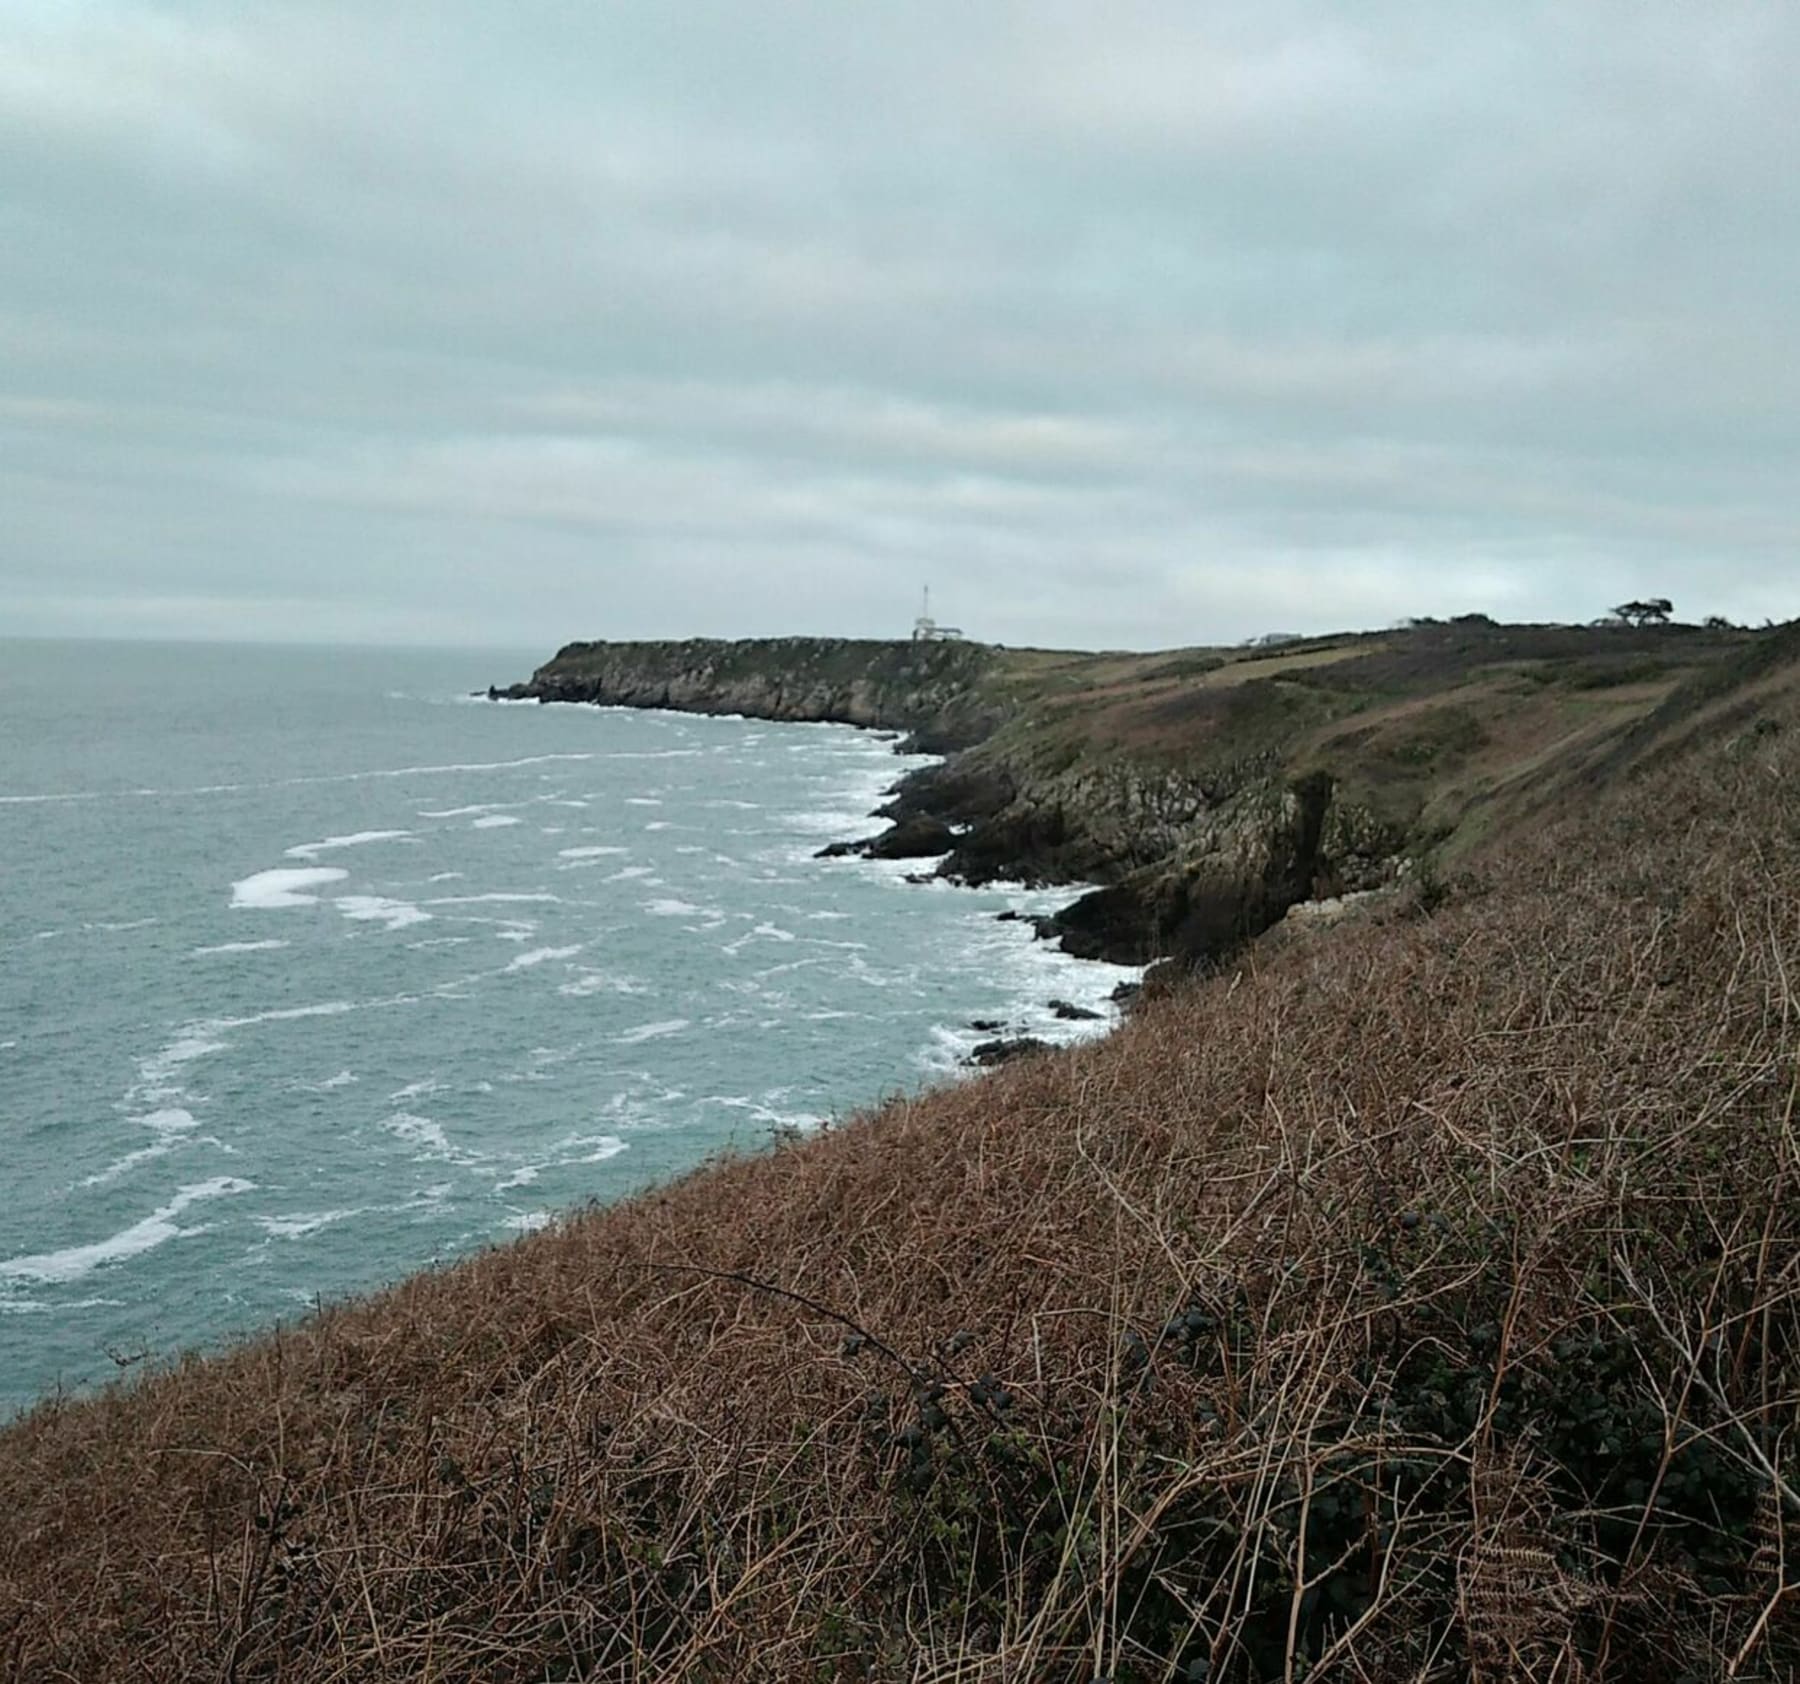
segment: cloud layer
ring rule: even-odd
[[[1513,617],[1586,618],[1626,595],[1669,594],[1684,613],[1800,614],[1800,215],[1800,12],[1761,4],[1379,5],[920,0],[856,7],[792,0],[551,2],[12,0],[0,40],[0,631],[550,644],[566,636],[903,631],[927,580],[944,615],[999,641],[1149,646],[1481,608]]]

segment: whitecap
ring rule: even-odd
[[[109,1164],[103,1169],[83,1178],[81,1185],[87,1187],[107,1185],[141,1163],[164,1156],[175,1149],[176,1139],[166,1134],[153,1144],[130,1152]]]
[[[251,1218],[273,1238],[295,1239],[303,1237],[335,1223],[359,1215],[360,1211],[353,1207],[315,1212],[301,1212],[284,1215],[258,1215]]]
[[[342,868],[324,867],[269,869],[233,883],[231,903],[232,907],[265,910],[295,907],[316,904],[319,896],[305,891],[345,879],[350,874]]]
[[[385,841],[411,837],[411,831],[391,830],[373,830],[326,837],[320,841],[293,846],[285,850],[286,857],[315,860],[320,853]]]
[[[603,993],[615,993],[627,996],[640,996],[652,992],[646,985],[627,978],[590,970],[584,972],[576,978],[558,985],[558,994],[571,997],[587,997]]]
[[[174,1198],[140,1221],[100,1241],[50,1252],[0,1260],[0,1276],[51,1283],[75,1281],[102,1266],[135,1257],[185,1233],[174,1219],[196,1202],[253,1190],[256,1184],[236,1177],[220,1177],[179,1188]]]
[[[516,815],[502,813],[492,813],[472,821],[470,828],[479,830],[501,828],[516,826],[522,822]]]
[[[221,1030],[256,1026],[264,1023],[293,1021],[343,1015],[362,1009],[356,1002],[338,1000],[294,1007],[276,1008],[240,1017],[211,1020],[205,1027]],[[406,997],[396,997],[391,1001],[375,1001],[368,1004],[384,1004],[397,1003]]]
[[[690,1027],[690,1019],[673,1019],[644,1025],[620,1034],[616,1039],[621,1044],[633,1045],[678,1034]]]
[[[405,1111],[399,1111],[383,1120],[380,1126],[398,1139],[421,1149],[421,1157],[449,1158],[455,1155],[441,1125],[433,1120]]]
[[[229,942],[196,948],[190,951],[192,957],[215,956],[277,950],[287,947],[289,942],[279,939],[264,939],[266,940]]]
[[[383,923],[390,932],[431,920],[431,915],[412,903],[392,898],[372,895],[336,896],[335,903],[343,916],[354,921],[374,921]]]
[[[700,915],[703,909],[690,903],[675,898],[661,898],[644,903],[644,910],[652,916],[665,917],[679,917]]]
[[[570,958],[582,951],[581,944],[571,946],[538,948],[519,954],[504,967],[504,972],[508,973],[533,968],[543,963]]]
[[[445,1084],[435,1077],[428,1077],[408,1084],[388,1096],[390,1103],[402,1103],[412,1099],[437,1093],[445,1090]]]
[[[621,846],[579,846],[560,849],[558,858],[569,860],[582,860],[629,854],[629,849]]]
[[[559,1165],[600,1162],[627,1151],[627,1143],[616,1135],[604,1134],[595,1136],[572,1135],[557,1143],[556,1150],[563,1152],[577,1151],[578,1155],[559,1159]]]
[[[224,1050],[227,1044],[211,1032],[211,1026],[191,1025],[180,1031],[172,1042],[138,1063],[138,1080],[127,1096],[127,1105],[142,1105],[153,1111],[178,1102],[186,1096],[177,1075],[186,1065]]]

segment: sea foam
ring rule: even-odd
[[[547,947],[535,949],[519,954],[504,967],[504,972],[508,973],[530,969],[547,962],[571,958],[582,951],[582,944],[559,947]]]
[[[336,896],[335,903],[343,916],[354,921],[382,922],[390,932],[429,921],[432,915],[410,902],[374,895]]]
[[[253,1190],[255,1183],[233,1177],[220,1177],[180,1188],[170,1201],[140,1221],[98,1242],[0,1261],[0,1276],[49,1283],[65,1283],[78,1279],[104,1265],[137,1256],[183,1234],[174,1219],[196,1202]]]
[[[308,891],[348,878],[349,873],[340,867],[306,867],[302,868],[279,868],[256,873],[232,884],[231,907],[265,910],[315,905],[320,897]]]
[[[411,833],[404,830],[370,830],[348,834],[329,836],[319,841],[294,846],[284,850],[287,857],[314,860],[322,852],[410,837]]]

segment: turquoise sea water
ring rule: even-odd
[[[803,1127],[954,1071],[987,1016],[1054,1038],[1079,1031],[1048,1013],[1051,997],[1101,1003],[1125,971],[1067,961],[995,912],[1048,908],[1063,896],[906,884],[903,867],[812,859],[824,842],[874,829],[864,816],[907,765],[884,738],[843,728],[475,701],[469,691],[526,674],[534,652],[439,653],[0,642],[0,1418],[46,1392],[111,1377],[117,1360],[200,1345],[515,1234],[590,1198],[608,1199],[685,1169],[726,1144],[754,1149],[781,1123]]]

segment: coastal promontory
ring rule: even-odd
[[[940,875],[974,884],[1004,879],[1092,886],[1045,931],[1079,957],[1203,966],[1279,922],[1294,905],[1392,887],[1424,851],[1460,847],[1578,779],[1685,680],[1754,640],[1747,632],[1679,627],[1502,626],[1476,615],[1460,621],[1263,645],[1113,654],[1010,648],[961,640],[753,639],[570,643],[525,681],[489,692],[500,697],[843,723],[903,733],[908,745],[946,758],[899,781],[863,848],[885,858],[936,858]]]

